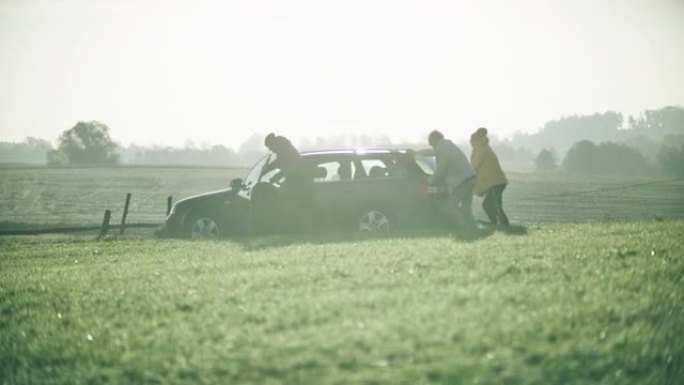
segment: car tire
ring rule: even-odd
[[[221,235],[221,229],[219,223],[209,215],[197,214],[191,217],[187,224],[187,234],[190,239],[218,239]]]
[[[391,217],[386,210],[369,209],[363,211],[359,218],[358,229],[361,232],[389,232],[391,229]]]

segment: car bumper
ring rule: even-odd
[[[155,235],[161,238],[178,238],[183,236],[182,216],[177,214],[170,214],[165,220],[155,233]]]

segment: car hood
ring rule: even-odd
[[[220,201],[233,200],[234,195],[232,188],[220,190],[205,193],[185,198],[180,200],[175,203],[176,206],[181,208],[189,205],[193,205],[203,203],[207,203],[215,201]]]

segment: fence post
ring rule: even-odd
[[[107,233],[109,228],[109,224],[111,216],[111,211],[109,210],[105,210],[103,221],[100,233],[98,237],[99,238],[100,238],[104,237]]]
[[[172,206],[172,196],[168,196],[167,199],[167,206],[166,215],[168,216],[170,213]]]
[[[121,220],[120,235],[124,235],[125,224],[128,212],[130,202],[132,194],[131,193],[127,193],[125,203],[124,209]]]

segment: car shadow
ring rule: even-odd
[[[510,226],[505,226],[498,228],[498,230],[506,234],[511,235],[527,235],[527,227],[520,225],[508,225]]]
[[[374,242],[380,240],[400,239],[405,240],[431,238],[450,238],[455,242],[475,242],[491,236],[498,231],[508,234],[508,230],[491,227],[476,229],[457,229],[439,228],[411,229],[394,231],[382,233],[361,233],[357,231],[346,231],[322,230],[303,232],[294,232],[283,234],[240,236],[228,238],[224,241],[237,243],[246,251],[254,251],[291,246],[301,244],[316,244],[314,245],[341,243],[357,243]],[[516,235],[526,234],[526,228],[517,225]]]
[[[527,235],[527,227],[522,225],[515,224],[507,225],[493,225],[488,222],[484,221],[477,221],[482,229],[483,228],[493,229],[508,235]]]

